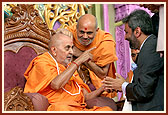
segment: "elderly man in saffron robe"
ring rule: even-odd
[[[87,106],[86,101],[93,98],[98,97],[104,90],[103,86],[93,92],[90,91],[89,87],[85,84],[76,71],[79,65],[91,59],[92,61],[92,54],[89,52],[95,48],[92,48],[82,53],[77,59],[72,62],[71,62],[73,54],[73,42],[72,33],[67,30],[63,30],[65,31],[57,31],[56,34],[52,35],[49,44],[49,51],[42,54],[42,55],[38,56],[32,60],[26,71],[24,75],[27,80],[24,91],[26,93],[34,93],[36,92],[41,94],[47,97],[50,104],[49,108],[48,106],[48,111],[109,111],[113,110],[110,107],[106,106],[102,107],[94,106],[93,108],[89,108],[88,110]]]

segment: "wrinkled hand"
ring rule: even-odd
[[[92,47],[94,48],[89,48],[91,49],[87,50],[80,55],[75,61],[79,62],[77,63],[79,64],[83,63],[89,60],[92,60],[93,55],[89,52],[97,47]]]
[[[78,56],[82,55],[83,51],[79,50],[75,45],[73,48],[73,55],[76,57],[80,57]]]
[[[102,82],[103,84],[103,86],[105,90],[109,90],[114,91],[112,90],[118,91],[122,91],[122,85],[125,81],[125,80],[120,74],[116,73],[115,72],[116,78],[117,79],[111,78],[113,77],[108,77],[108,76],[105,78],[104,79]]]

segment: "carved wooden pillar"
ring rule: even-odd
[[[129,45],[128,40],[127,42],[124,38],[125,35],[124,30],[125,26],[123,25],[116,27],[116,52],[118,57],[117,66],[117,72],[122,76],[125,78],[127,77],[127,73],[130,69],[130,62],[129,49]],[[118,4],[114,5],[114,6],[116,10],[115,22],[117,22],[121,20],[128,15],[129,11],[129,9],[128,5],[122,4]]]

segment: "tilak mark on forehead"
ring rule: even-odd
[[[84,29],[87,30],[87,28]]]

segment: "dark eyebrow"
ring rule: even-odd
[[[94,33],[92,31],[84,32],[86,31],[80,30],[80,32],[87,33],[87,34],[90,33]]]
[[[90,32],[86,32],[89,33],[94,33],[92,31],[88,31]]]
[[[70,46],[72,45],[68,45],[64,47],[69,49],[71,46],[73,49],[74,45]]]
[[[71,46],[70,45],[66,45],[65,48],[70,48]]]
[[[82,30],[80,30],[80,32],[85,32]]]

